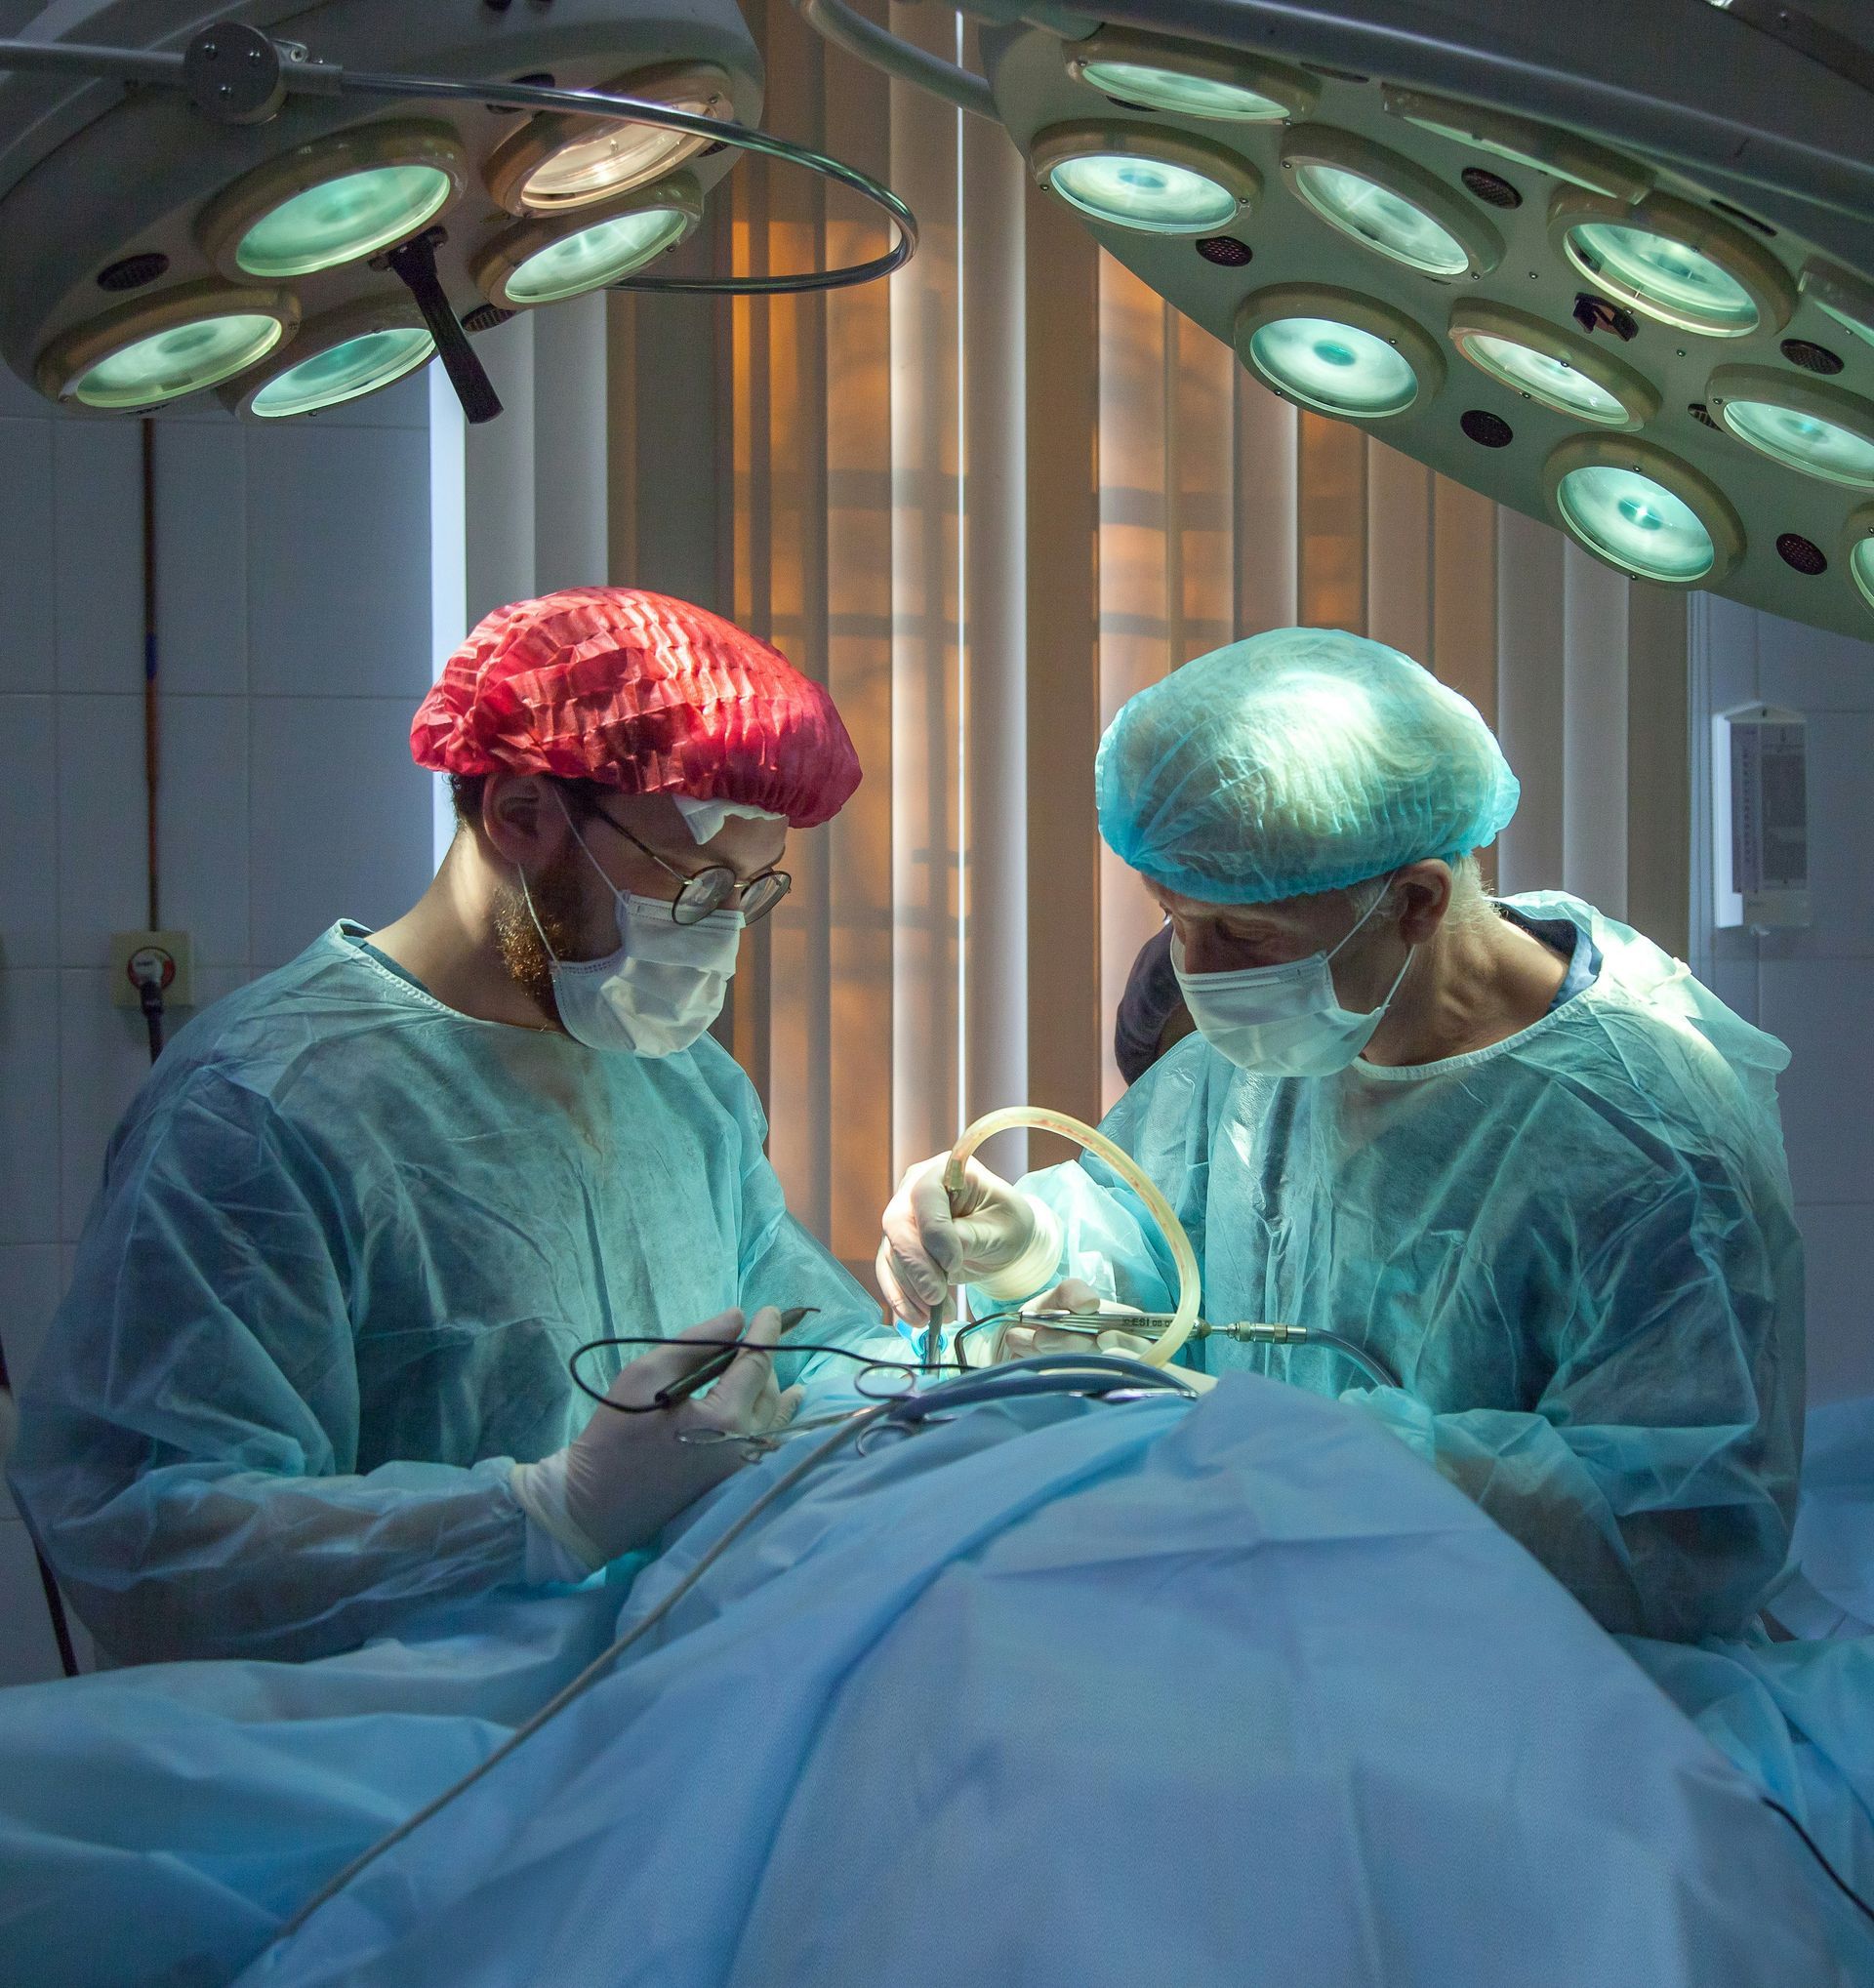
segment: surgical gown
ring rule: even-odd
[[[593,1411],[567,1374],[576,1346],[603,1334],[667,1334],[734,1306],[816,1305],[819,1339],[876,1330],[876,1305],[787,1213],[752,1085],[713,1040],[659,1061],[592,1050],[561,1035],[477,1021],[444,1006],[341,924],[284,968],[219,1003],[178,1035],[114,1136],[68,1293],[22,1398],[14,1491],[78,1611],[113,1658],[303,1657],[352,1647],[418,1610],[529,1578],[528,1524],[509,1488],[510,1466],[559,1449]],[[607,1350],[582,1368],[601,1388],[627,1356]]]
[[[1736,1017],[1655,945],[1572,897],[1546,892],[1508,901],[1531,919],[1564,917],[1588,930],[1604,960],[1595,983],[1528,1029],[1477,1053],[1413,1068],[1358,1064],[1330,1077],[1276,1080],[1243,1073],[1196,1036],[1163,1058],[1115,1108],[1104,1128],[1159,1184],[1188,1230],[1202,1269],[1202,1316],[1210,1321],[1279,1321],[1336,1331],[1385,1359],[1404,1385],[1372,1389],[1333,1352],[1202,1341],[1196,1364],[1260,1369],[1323,1393],[1347,1389],[1521,1541],[1610,1630],[1679,1641],[1737,1630],[1783,1567],[1795,1502],[1803,1398],[1803,1272],[1773,1090],[1785,1049]],[[1023,1184],[1061,1217],[1065,1247],[1059,1271],[1148,1311],[1171,1308],[1176,1275],[1152,1218],[1113,1174],[1091,1160],[1034,1174]]]

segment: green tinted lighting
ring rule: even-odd
[[[1249,353],[1254,364],[1271,382],[1307,406],[1341,417],[1378,418],[1403,412],[1418,395],[1418,380],[1411,366],[1396,347],[1373,334],[1345,323],[1320,317],[1296,316],[1275,319],[1257,329],[1249,339]]]
[[[1739,439],[1768,456],[1797,469],[1836,483],[1858,488],[1874,488],[1874,440],[1846,426],[1772,401],[1731,398],[1721,409],[1726,425]]]
[[[1464,274],[1472,262],[1463,244],[1417,204],[1363,174],[1316,161],[1304,161],[1294,171],[1295,189],[1323,219],[1367,246],[1424,273],[1446,277]]]
[[[1621,401],[1567,361],[1505,338],[1474,333],[1460,341],[1460,349],[1486,373],[1547,406],[1597,424],[1622,426],[1629,416]]]
[[[136,340],[94,365],[78,382],[71,394],[83,404],[100,409],[124,410],[152,406],[221,383],[264,357],[280,341],[285,328],[276,317],[255,313],[231,313],[206,317]]]
[[[1651,229],[1612,223],[1590,222],[1569,228],[1566,239],[1569,256],[1581,269],[1636,308],[1675,327],[1715,336],[1743,336],[1755,328],[1761,313],[1748,291],[1714,260],[1684,243]]]
[[[593,290],[623,277],[682,238],[687,218],[677,209],[659,207],[634,211],[570,233],[536,251],[516,267],[506,283],[508,302],[520,307],[553,303]]]
[[[1083,81],[1113,98],[1169,113],[1242,122],[1278,122],[1289,114],[1287,107],[1245,86],[1145,63],[1114,60],[1086,61],[1079,70]]]
[[[1573,469],[1561,479],[1556,499],[1568,526],[1592,550],[1640,577],[1683,584],[1696,580],[1716,563],[1716,548],[1710,532],[1689,506],[1657,481],[1634,470],[1603,465]]]
[[[1870,608],[1874,608],[1874,535],[1863,536],[1855,545],[1850,555],[1850,571],[1860,593]]]
[[[388,385],[424,364],[434,353],[433,340],[426,328],[394,327],[346,339],[283,371],[260,389],[249,404],[249,412],[261,418],[275,419],[304,414],[350,400]]]
[[[288,198],[247,228],[235,253],[239,267],[250,274],[271,278],[298,276],[362,259],[401,241],[421,228],[448,202],[452,188],[449,176],[431,165],[404,165],[373,168],[337,177]]]
[[[1171,234],[1196,233],[1222,227],[1236,218],[1240,203],[1231,188],[1196,170],[1161,159],[1111,152],[1085,154],[1061,160],[1048,175],[1052,186],[1064,199],[1095,220],[1143,231]]]

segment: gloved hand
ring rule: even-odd
[[[998,1302],[1026,1297],[1052,1274],[1059,1262],[1060,1229],[1050,1210],[973,1160],[966,1162],[963,1185],[953,1200],[942,1184],[949,1155],[940,1155],[908,1170],[883,1215],[883,1238],[876,1266],[881,1293],[899,1319],[921,1326],[942,1304],[950,1284],[968,1281]]]
[[[691,1502],[744,1466],[736,1443],[686,1443],[676,1438],[689,1431],[767,1431],[786,1425],[798,1407],[800,1389],[779,1390],[769,1353],[781,1329],[778,1310],[764,1306],[744,1330],[744,1314],[735,1309],[689,1328],[670,1344],[646,1352],[624,1367],[607,1392],[609,1400],[641,1407],[715,1353],[715,1345],[685,1346],[684,1342],[744,1339],[749,1347],[703,1396],[693,1396],[669,1408],[633,1414],[596,1405],[585,1429],[567,1447],[537,1464],[516,1464],[510,1482],[521,1507],[580,1562],[593,1569],[643,1545]]]
[[[1145,1335],[1124,1330],[1126,1317],[1140,1317],[1136,1309],[1103,1297],[1080,1279],[1067,1278],[1028,1308],[1037,1311],[1068,1312],[1113,1319],[1112,1327],[1103,1327],[1095,1337],[1039,1326],[1010,1325],[1001,1330],[989,1361],[998,1364],[1038,1354],[1097,1352],[1143,1359],[1154,1342]],[[1179,1366],[1176,1371],[1181,1380],[1202,1394],[1215,1385],[1215,1377]]]

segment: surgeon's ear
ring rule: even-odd
[[[1451,903],[1453,881],[1451,868],[1440,860],[1426,860],[1407,865],[1398,872],[1392,887],[1398,910],[1399,930],[1403,939],[1412,946],[1424,944],[1436,935]]]
[[[570,835],[566,816],[544,777],[498,772],[487,777],[482,796],[481,827],[496,853],[509,863],[529,870],[559,855]]]

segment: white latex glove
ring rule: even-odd
[[[625,1367],[608,1389],[608,1400],[643,1405],[719,1350],[713,1345],[685,1346],[684,1342],[744,1339],[750,1347],[703,1396],[693,1396],[668,1408],[634,1415],[596,1405],[585,1429],[567,1447],[537,1464],[516,1464],[509,1481],[521,1507],[586,1566],[595,1568],[643,1545],[694,1500],[744,1466],[740,1446],[730,1442],[700,1444],[676,1440],[680,1433],[691,1431],[767,1431],[786,1425],[798,1407],[800,1389],[780,1391],[768,1353],[780,1332],[780,1312],[764,1306],[744,1330],[744,1314],[735,1309],[689,1328],[670,1344],[647,1351]]]
[[[884,1213],[876,1269],[881,1293],[897,1317],[912,1325],[922,1325],[943,1303],[949,1285],[969,1281],[998,1303],[1027,1297],[1054,1272],[1059,1260],[1061,1231],[1050,1210],[973,1160],[966,1162],[963,1185],[955,1197],[947,1196],[942,1180],[949,1156],[941,1155],[908,1170]]]
[[[990,1363],[999,1363],[1039,1354],[1098,1352],[1144,1359],[1154,1342],[1149,1337],[1123,1329],[1126,1317],[1141,1317],[1137,1309],[1102,1297],[1083,1281],[1070,1278],[1028,1307],[1035,1311],[1070,1312],[1114,1320],[1094,1337],[1038,1326],[1008,1325],[999,1335]],[[1215,1377],[1178,1366],[1177,1377],[1201,1393],[1215,1385]]]

